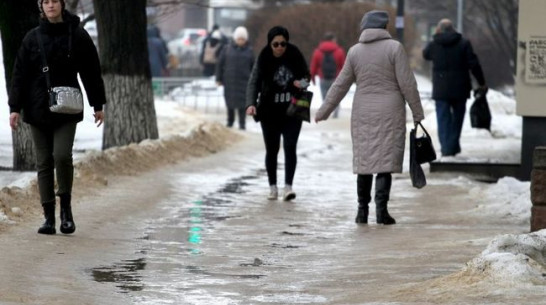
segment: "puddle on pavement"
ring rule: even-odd
[[[133,260],[124,260],[109,266],[100,266],[89,271],[94,281],[104,283],[113,283],[119,289],[119,293],[127,293],[143,291],[145,286],[162,294],[173,293],[173,285],[191,286],[191,283],[177,283],[176,278],[186,275],[191,274],[202,280],[231,282],[235,279],[260,279],[266,275],[260,274],[244,274],[215,272],[198,266],[188,264],[192,257],[203,257],[203,251],[200,247],[203,241],[206,232],[214,229],[217,223],[239,216],[230,213],[236,202],[236,195],[245,193],[245,188],[251,184],[246,181],[258,179],[258,176],[242,176],[228,181],[215,191],[204,195],[198,200],[194,200],[189,203],[172,202],[171,209],[168,213],[170,216],[149,223],[143,237],[138,238],[139,242],[145,245],[135,252],[140,255],[146,255],[146,257]],[[239,265],[251,268],[260,266],[264,263],[256,259],[253,263]],[[174,290],[186,290],[178,287]],[[144,285],[145,281],[151,285]]]
[[[143,285],[141,281],[141,276],[139,275],[139,271],[144,270],[146,266],[145,258],[141,258],[133,260],[125,260],[110,267],[101,267],[93,268],[90,272],[95,282],[103,282],[116,283],[116,287],[118,287],[122,293],[128,293],[132,291],[140,291],[143,289]]]

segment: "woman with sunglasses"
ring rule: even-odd
[[[278,199],[277,176],[277,157],[280,147],[281,135],[283,139],[283,148],[285,156],[285,183],[283,197],[284,202],[295,199],[296,195],[292,188],[293,179],[295,174],[297,159],[296,146],[303,122],[299,118],[287,116],[286,111],[294,94],[308,86],[310,73],[305,58],[297,47],[289,42],[289,34],[287,29],[281,26],[275,26],[268,31],[267,38],[267,44],[260,53],[252,70],[247,89],[247,115],[252,115],[261,125],[266,150],[265,163],[270,187],[269,200],[274,200]]]

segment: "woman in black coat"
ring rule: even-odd
[[[252,48],[248,44],[248,33],[245,27],[237,27],[233,33],[233,42],[224,48],[220,56],[216,69],[216,80],[218,85],[224,85],[224,95],[227,111],[227,126],[232,127],[234,123],[236,110],[239,120],[239,128],[244,131],[245,127],[246,117],[245,111],[246,101],[245,102],[247,85],[254,62],[254,56]]]
[[[12,129],[18,128],[20,113],[24,122],[30,124],[33,140],[36,150],[38,182],[41,203],[44,210],[45,222],[37,232],[43,234],[55,234],[55,213],[56,195],[60,197],[61,232],[67,234],[73,233],[75,229],[71,208],[71,196],[73,181],[73,166],[72,151],[77,123],[83,120],[83,112],[72,114],[52,113],[49,108],[49,96],[42,54],[44,50],[49,70],[51,88],[60,86],[80,88],[77,77],[78,73],[86,90],[89,103],[94,109],[95,122],[99,127],[104,120],[103,106],[106,101],[104,86],[97,52],[92,40],[86,31],[79,26],[81,19],[65,10],[65,0],[39,0],[38,5],[41,12],[40,25],[27,33],[18,52],[14,68],[8,104],[10,108],[10,125]],[[58,188],[55,192],[54,174],[56,174]],[[41,51],[38,34],[45,49]]]
[[[310,75],[305,58],[297,47],[289,42],[289,34],[287,28],[276,26],[269,30],[267,37],[268,43],[260,53],[256,63],[253,68],[247,90],[247,114],[254,116],[256,120],[260,121],[266,149],[265,163],[270,187],[269,200],[276,200],[278,195],[276,169],[277,171],[277,157],[280,147],[281,135],[283,139],[283,148],[285,155],[285,184],[283,198],[286,202],[293,199],[297,196],[292,189],[292,184],[297,162],[296,148],[303,121],[295,117],[287,116],[286,112],[292,97],[308,85]]]

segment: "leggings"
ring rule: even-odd
[[[302,125],[302,121],[295,118],[285,117],[277,121],[271,120],[264,121],[263,119],[261,122],[262,131],[266,150],[265,161],[266,169],[268,176],[269,185],[277,185],[277,157],[280,147],[281,134],[283,138],[283,147],[285,158],[285,185],[292,185],[297,163],[297,156],[296,152],[298,139]]]
[[[72,149],[74,141],[77,122],[70,122],[54,128],[46,128],[40,129],[31,125],[31,131],[36,151],[37,169],[38,185],[41,203],[43,203],[55,201],[54,174],[56,172],[58,188],[58,195],[67,194],[71,194],[73,182],[73,175],[74,171],[72,153]]]

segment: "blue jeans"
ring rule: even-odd
[[[460,142],[459,141],[466,111],[466,100],[435,100],[438,129],[438,134],[441,147],[441,152],[443,156],[452,156],[461,152]]]

